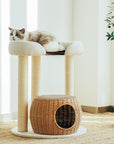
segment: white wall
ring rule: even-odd
[[[38,7],[38,16],[37,14],[38,29],[43,30],[47,30],[55,34],[59,40],[77,40],[82,41],[84,45],[86,50],[85,54],[77,58],[76,59],[76,85],[75,89],[77,90],[77,96],[79,97],[81,105],[96,106],[104,106],[114,104],[114,96],[113,98],[114,91],[113,87],[114,83],[114,74],[113,76],[114,70],[114,46],[112,43],[112,52],[108,47],[108,45],[104,36],[106,32],[104,18],[105,20],[105,14],[107,10],[106,7],[108,0],[104,1],[104,0],[70,0],[38,0],[38,4],[36,8]],[[41,94],[58,94],[56,93],[64,94],[64,58],[61,56],[55,56],[53,57],[45,57],[42,61],[42,66],[41,73],[42,71],[41,84]],[[25,28],[31,27],[27,19],[28,18],[32,17],[32,15],[27,18],[27,6],[28,0],[10,0],[11,11],[10,26],[16,28],[27,27]],[[18,98],[17,83],[18,75],[17,71],[18,69],[17,65],[18,61],[16,56],[11,56],[10,61],[10,78],[11,82],[10,84],[11,88],[10,93],[10,109],[6,111],[6,113],[15,112],[17,111],[17,102]],[[112,56],[110,61],[110,51]],[[112,89],[110,89],[110,84],[112,85]],[[1,96],[0,98],[0,104],[1,106]],[[0,114],[2,112],[0,107]],[[30,5],[33,11],[32,5]],[[19,11],[21,6],[21,12]],[[110,62],[111,64],[111,70],[110,67]],[[111,77],[109,76],[111,72]],[[29,77],[30,79],[30,72]],[[30,91],[29,94],[30,97]]]
[[[111,44],[111,105],[113,105],[114,107],[114,41],[112,41]]]
[[[1,107],[2,103],[1,92],[1,65],[0,68],[0,114],[1,112]],[[0,19],[0,48],[1,46],[1,17]],[[0,49],[0,66],[1,64],[1,47]],[[0,8],[1,6],[1,0],[0,2]],[[0,10],[0,14],[1,16],[1,12]]]
[[[107,43],[107,39],[106,36],[105,36],[108,30],[107,28],[107,24],[104,20],[106,19],[106,14],[108,13],[108,9],[107,6],[109,1],[107,0],[103,1],[105,0],[100,0],[99,3],[99,22],[98,37],[99,41],[98,39],[98,106],[102,106],[111,105],[111,53],[110,53],[111,51],[110,46],[108,41]]]
[[[113,105],[114,107],[114,41],[111,41],[110,45],[111,53],[111,105]],[[113,2],[113,0],[109,0],[109,2]]]
[[[84,46],[86,50],[85,54],[77,58],[78,63],[77,61],[78,66],[76,67],[77,69],[77,86],[78,94],[77,94],[80,100],[81,104],[85,105],[89,105],[96,106],[97,102],[97,56],[98,32],[98,1],[96,0],[84,0],[86,1],[80,0],[73,0],[73,23],[73,27],[74,31],[73,36],[73,40],[77,40],[82,41]]]
[[[46,30],[51,32],[55,34],[59,40],[71,40],[72,38],[72,1],[70,0],[45,0],[36,0],[33,4],[32,0],[10,0],[10,27],[15,28],[20,28],[24,27],[30,30],[31,29],[37,29]],[[54,58],[50,57],[42,59],[42,66],[41,73],[42,71],[41,84],[41,94],[54,94],[58,93],[63,94],[64,92],[64,58],[60,56],[55,56]],[[11,56],[10,59],[10,83],[9,87],[11,88],[8,97],[11,101],[8,101],[10,108],[6,110],[5,111],[5,113],[8,113],[17,112],[18,104],[18,58],[15,56]],[[0,114],[4,112],[3,110],[2,112],[1,100],[2,97],[6,97],[7,96],[0,95]],[[29,98],[31,94],[30,88],[30,84],[29,85]],[[30,66],[29,68],[29,78],[30,79]],[[38,3],[39,4],[34,6],[34,4]],[[5,105],[5,101],[2,105],[6,106]],[[36,22],[37,24],[38,22],[38,28],[37,26]],[[29,80],[29,82],[30,83],[31,81]],[[4,79],[6,79],[5,76]],[[37,14],[35,13],[38,12]],[[37,15],[32,15],[35,14]],[[37,16],[39,17],[34,17]]]
[[[93,106],[103,106],[110,105],[111,99],[111,95],[110,90],[111,92],[110,85],[110,50],[107,43],[105,36],[106,32],[106,25],[104,20],[106,17],[107,8],[108,0],[107,1],[101,0],[84,0],[86,1],[80,0],[73,0],[73,11],[74,9],[73,15],[74,13],[73,20],[73,27],[74,31],[73,36],[74,40],[81,40],[83,43],[86,49],[86,53],[82,56],[78,58],[77,59],[77,63],[78,65],[76,66],[77,70],[77,90],[78,90],[77,94],[80,100],[82,105]]]
[[[55,34],[58,40],[62,41],[67,40],[72,40],[72,1],[70,0],[39,0],[38,7],[38,29],[42,30],[46,30]],[[48,58],[44,58],[42,64],[42,68],[41,93],[44,94],[56,94],[61,93],[59,94],[64,94],[64,80],[65,82],[64,75],[64,58],[61,56],[48,56]]]
[[[26,0],[10,0],[10,27],[15,28],[23,28],[23,27],[27,28],[26,23],[27,17],[26,12],[27,8],[26,4]],[[11,56],[10,61],[10,95],[11,99],[10,104],[10,111],[8,112],[16,112],[18,107],[17,100],[18,102],[18,57],[16,56]],[[21,11],[20,9],[21,7]]]
[[[111,51],[111,105],[113,105],[114,107],[114,41],[111,41],[110,45]],[[113,2],[113,0],[110,0],[110,2]]]
[[[64,0],[39,0],[38,9],[38,28],[40,29],[47,30],[55,34],[59,40],[71,40],[72,38],[72,0],[66,0],[68,1]]]

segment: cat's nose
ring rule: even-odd
[[[12,37],[13,40],[15,40],[15,37]]]

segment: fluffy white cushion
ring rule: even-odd
[[[9,50],[10,54],[15,55],[25,56],[24,55],[32,56],[30,55],[35,56],[39,56],[47,54],[46,53],[45,49],[43,48],[45,47],[43,47],[39,44],[35,42],[23,41],[18,41],[14,42],[16,41],[11,41],[9,44]]]
[[[84,53],[84,48],[81,42],[79,41],[76,41],[72,42],[64,42],[62,43],[66,50],[65,53],[65,55],[82,55],[80,54]]]
[[[9,44],[9,50],[10,54],[14,55],[18,55],[22,56],[26,55],[31,56],[38,56],[45,55],[46,53],[46,51],[43,46],[42,47],[39,43],[27,41],[11,41]],[[63,42],[61,43],[65,49],[65,55],[79,55],[83,53],[84,52],[84,48],[81,42],[77,41],[73,42]]]

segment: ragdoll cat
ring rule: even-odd
[[[25,31],[25,29],[24,28],[19,30],[17,29],[15,29],[9,28],[10,32],[10,40],[13,41],[20,41],[18,40],[30,41],[37,42],[43,46],[47,52],[52,52],[61,51],[65,50],[65,49],[61,43],[57,41],[56,37],[49,33],[50,32],[39,31],[35,31],[29,32]]]

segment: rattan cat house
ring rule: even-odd
[[[25,137],[46,138],[68,137],[82,134],[86,132],[86,129],[82,127],[78,127],[81,119],[81,112],[80,107],[77,101],[76,94],[76,89],[74,92],[74,96],[71,96],[72,82],[73,75],[72,74],[73,70],[74,56],[77,55],[81,54],[83,51],[83,47],[81,43],[79,42],[63,42],[63,46],[64,46],[66,50],[65,51],[57,52],[52,52],[46,53],[45,49],[39,44],[35,42],[20,41],[16,42],[14,41],[9,43],[9,51],[11,55],[17,55],[18,57],[18,127],[12,129],[12,133],[15,135]],[[63,55],[65,58],[65,95],[57,95],[40,96],[39,90],[40,88],[41,63],[41,56],[45,56],[43,55]],[[32,103],[30,113],[30,118],[32,126],[32,130],[29,128],[28,130],[28,56],[32,56],[32,76],[31,93],[31,97]]]
[[[35,133],[41,134],[52,135],[62,135],[71,134],[76,132],[79,126],[80,120],[81,119],[80,112],[80,108],[76,99],[76,97],[72,96],[61,95],[57,95],[49,96],[51,95],[47,95],[43,96],[39,96],[35,98],[31,106],[30,114],[30,118],[32,126],[33,129]]]

